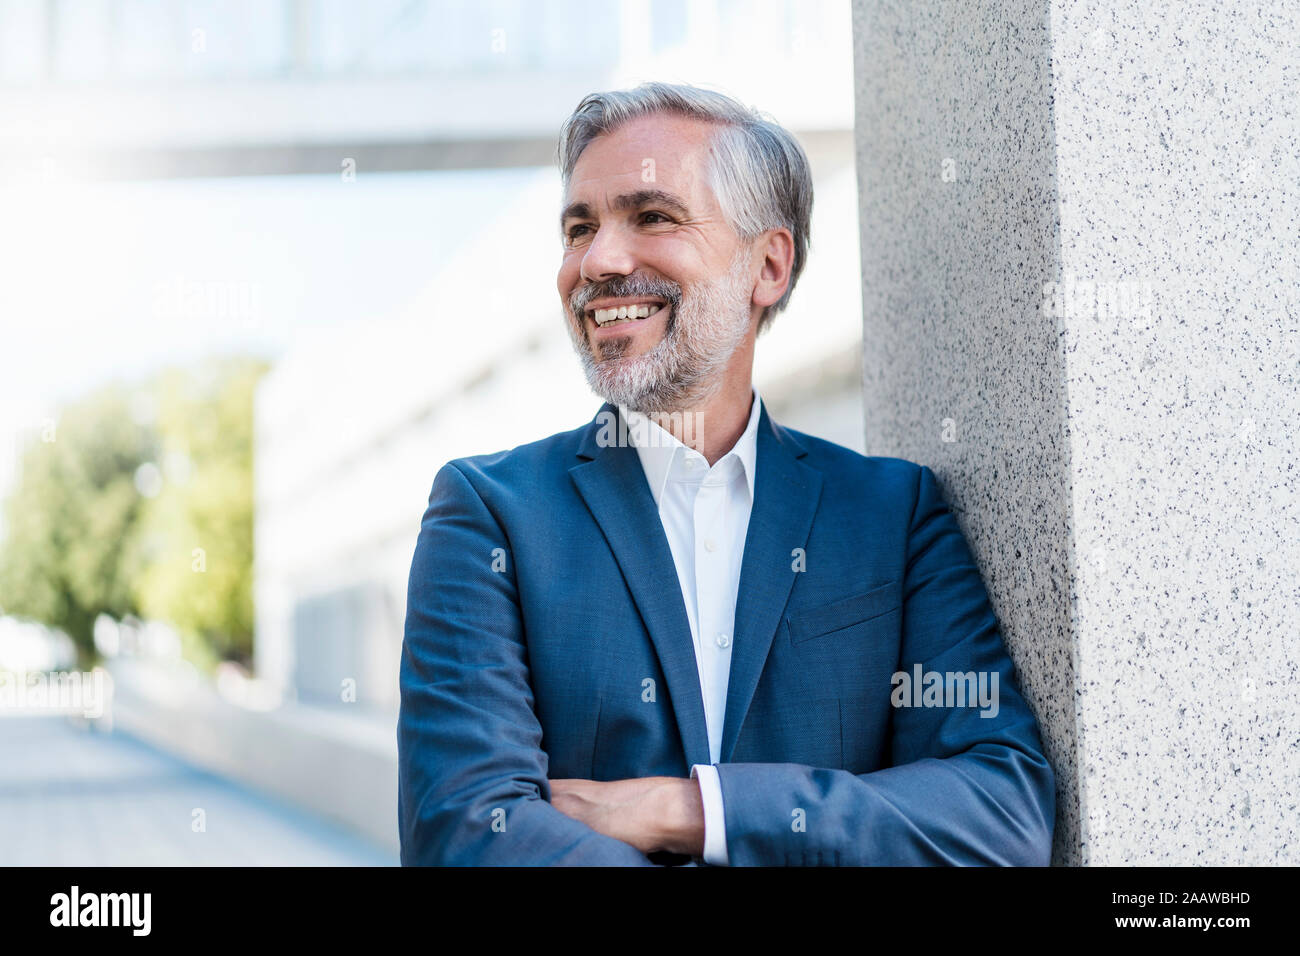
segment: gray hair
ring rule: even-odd
[[[710,182],[726,220],[746,243],[770,229],[784,226],[793,236],[794,256],[789,285],[780,300],[765,310],[759,321],[759,332],[764,330],[776,313],[785,309],[804,266],[809,244],[813,187],[808,160],[796,137],[769,117],[721,93],[685,85],[651,82],[632,89],[588,94],[563,124],[558,145],[558,161],[566,190],[580,155],[596,137],[614,131],[631,119],[662,112],[713,123],[719,127],[711,145]]]

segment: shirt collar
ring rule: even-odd
[[[696,454],[669,432],[641,413],[619,406],[626,422],[629,443],[636,449],[657,507],[675,463],[688,452]],[[741,463],[752,502],[754,498],[758,423],[761,411],[761,397],[756,387],[751,386],[752,403],[747,426],[733,447],[719,460],[718,464],[734,455]]]

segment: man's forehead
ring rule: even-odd
[[[681,117],[653,115],[628,122],[614,131],[598,136],[585,148],[575,164],[566,197],[598,199],[608,193],[618,193],[655,184],[681,194],[686,200],[703,179],[703,170],[712,130],[707,124]]]

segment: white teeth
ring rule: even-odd
[[[663,307],[657,304],[639,304],[641,305],[622,306],[606,309],[594,309],[594,319],[597,324],[602,327],[649,317],[659,311]]]

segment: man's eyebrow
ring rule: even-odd
[[[580,219],[591,218],[591,213],[590,208],[586,203],[580,202],[575,202],[566,207],[563,211],[560,218],[560,222],[562,227],[564,222],[570,219],[576,218]]]
[[[612,204],[615,209],[622,211],[638,208],[647,205],[656,204],[668,207],[678,214],[684,216],[688,215],[686,204],[672,194],[660,189],[644,189],[616,197]]]
[[[619,195],[611,203],[616,210],[624,211],[654,204],[665,206],[682,217],[690,214],[684,202],[672,194],[661,189],[645,189]],[[565,208],[560,218],[561,224],[570,219],[592,218],[591,208],[585,202],[574,202]]]

